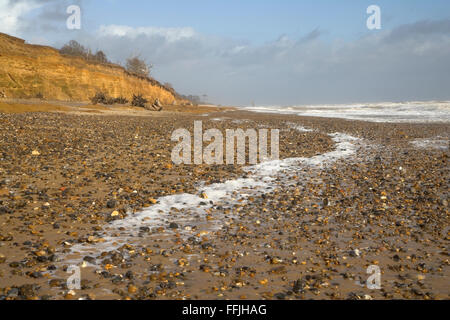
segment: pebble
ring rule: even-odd
[[[111,217],[115,217],[119,216],[119,212],[118,211],[114,211],[111,213]]]
[[[116,200],[108,200],[106,204],[107,208],[110,208],[111,209],[116,207]]]
[[[133,285],[129,285],[128,288],[128,293],[132,294],[136,293],[138,289],[137,287]]]

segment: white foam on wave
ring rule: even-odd
[[[243,107],[242,110],[267,113],[292,114],[303,116],[337,118],[375,122],[394,122],[418,123],[439,122],[450,123],[450,101],[433,101],[425,102],[414,101],[397,103],[392,102],[378,103],[354,104],[318,105],[303,105],[284,107],[286,106],[255,106]]]

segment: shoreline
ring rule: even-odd
[[[6,257],[0,265],[0,294],[12,299],[11,286],[34,284],[41,286],[15,298],[69,298],[205,299],[230,298],[243,299],[364,298],[367,294],[376,299],[400,298],[449,299],[450,293],[438,283],[449,276],[449,267],[438,253],[448,240],[439,238],[435,230],[448,226],[448,203],[444,202],[445,183],[449,178],[444,166],[449,149],[417,148],[410,141],[440,137],[449,141],[449,124],[393,124],[255,113],[239,110],[211,111],[207,114],[175,113],[146,117],[115,114],[82,116],[70,113],[0,114],[0,123],[11,132],[2,135],[3,162],[0,173],[0,201],[6,212],[0,215],[0,253]],[[199,195],[198,183],[204,180],[207,184],[220,183],[247,175],[240,167],[213,166],[187,167],[170,166],[170,132],[179,127],[191,128],[194,119],[203,120],[206,128],[250,127],[263,126],[280,129],[280,158],[311,158],[335,150],[335,144],[329,134],[343,132],[369,142],[370,148],[360,154],[363,147],[356,148],[356,162],[339,161],[320,170],[304,168],[298,172],[308,178],[300,185],[281,184],[269,195],[254,194],[245,202],[218,204],[216,198],[205,216],[193,216],[206,226],[218,219],[227,223],[219,229],[205,233],[182,222],[170,229],[170,221],[161,229],[141,231],[142,243],[129,243],[118,251],[106,253],[97,261],[90,256],[85,261],[97,262],[102,271],[98,273],[88,265],[82,269],[84,288],[72,296],[65,286],[64,261],[57,261],[61,254],[78,244],[102,244],[102,232],[114,222],[150,207],[162,197],[183,193]],[[374,292],[354,285],[365,277],[366,264],[373,263],[375,258],[391,282],[383,291]],[[389,231],[393,222],[398,233],[388,245],[370,228],[378,229],[380,224]],[[424,244],[413,237],[417,227],[425,233],[433,247],[431,258],[424,255]],[[412,253],[394,247],[409,237],[415,244],[415,258],[411,259]],[[414,280],[404,276],[405,271],[392,272],[391,268],[413,270],[418,269]],[[373,243],[368,246],[354,232],[373,237]],[[290,122],[313,130],[301,132],[289,126]],[[180,229],[192,234],[193,239],[186,242]],[[421,226],[417,219],[430,219],[430,225]],[[382,210],[401,211],[380,217]],[[423,180],[424,184],[419,187],[406,184]],[[351,261],[352,267],[345,267],[350,276],[340,269]],[[395,281],[414,287],[395,287]],[[30,155],[39,144],[39,156]],[[395,179],[395,183],[387,183],[386,174]],[[343,214],[353,225],[338,217],[337,213]],[[177,209],[171,215],[187,215]],[[348,190],[358,190],[366,196],[358,199],[357,191]],[[337,231],[337,242],[329,240]],[[347,208],[351,208],[354,217],[350,217]],[[420,156],[413,150],[423,150]],[[400,216],[407,224],[397,221]],[[403,277],[393,280],[398,273]],[[19,253],[14,242],[22,249]]]

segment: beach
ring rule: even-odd
[[[449,226],[448,205],[450,124],[446,122],[367,121],[277,113],[252,112],[242,109],[205,107],[182,112],[180,106],[161,113],[106,108],[66,106],[62,109],[20,113],[0,113],[0,299],[313,299],[449,299]],[[280,160],[256,165],[174,165],[171,160],[171,151],[176,143],[170,139],[175,129],[184,128],[192,132],[195,121],[202,120],[204,129],[280,129]],[[71,266],[80,267],[80,289],[70,289],[67,285]],[[367,280],[373,274],[367,270],[380,270],[380,288],[371,289]]]

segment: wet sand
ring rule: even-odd
[[[449,242],[448,192],[450,178],[448,166],[450,128],[448,124],[389,124],[244,112],[233,110],[220,111],[210,108],[199,113],[176,112],[127,116],[121,113],[44,112],[40,113],[0,114],[0,299],[450,299],[448,246]],[[192,132],[194,120],[202,120],[204,128],[275,128],[280,129],[280,159],[302,158],[274,171],[257,170],[249,171],[245,166],[173,165],[170,156],[174,143],[169,139],[176,128],[185,128]],[[262,186],[233,188],[221,198],[213,195],[229,181],[241,178],[259,182]],[[81,290],[69,290],[65,282],[70,275],[66,270],[72,264],[81,266]],[[371,265],[379,266],[381,273],[381,290],[367,289],[367,268]],[[193,201],[194,205],[163,207],[164,203],[183,193],[193,196],[179,201]]]

